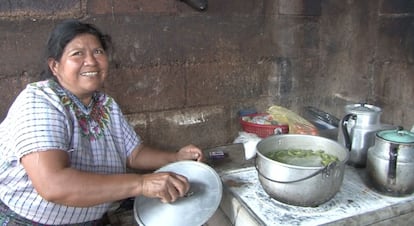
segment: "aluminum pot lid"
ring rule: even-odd
[[[142,196],[135,197],[134,204],[134,215],[135,219],[140,226],[199,226],[204,224],[212,216],[219,206],[222,196],[222,183],[220,178],[216,171],[206,164],[194,161],[181,161],[169,164],[154,172],[173,172],[185,176],[190,183],[190,189],[187,197],[181,198],[172,203],[163,203],[157,198],[149,198]]]
[[[346,107],[345,108],[348,113],[361,114],[365,114],[374,115],[378,114],[382,112],[382,109],[376,106],[362,103],[363,104],[356,104],[346,105]]]
[[[336,117],[335,116],[317,108],[312,106],[307,106],[306,108],[305,106],[305,111],[306,115],[304,116],[308,116],[308,119],[312,122],[318,123],[320,121],[324,123],[327,123],[329,128],[332,127],[337,128],[339,124],[340,120]]]
[[[384,130],[377,133],[378,137],[379,137],[385,140],[392,142],[408,144],[409,143],[414,143],[414,133],[404,130],[400,130],[396,129],[398,130]]]

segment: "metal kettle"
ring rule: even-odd
[[[338,142],[345,146],[350,152],[350,156],[347,164],[357,167],[365,167],[367,159],[367,150],[374,144],[376,132],[384,128],[384,127],[380,122],[380,118],[382,111],[382,109],[376,106],[362,103],[358,104],[345,105],[345,112],[346,114],[342,119],[339,125],[338,138]]]
[[[402,196],[412,194],[414,191],[414,174],[412,173],[414,170],[414,133],[400,129],[394,130],[383,130],[376,133],[375,145],[368,149],[367,166],[368,179],[373,188],[383,194],[394,196]]]

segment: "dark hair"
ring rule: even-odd
[[[111,46],[111,40],[110,36],[102,33],[98,28],[91,24],[81,22],[77,20],[72,19],[66,20],[57,25],[52,31],[48,39],[45,51],[45,56],[46,66],[41,75],[42,79],[54,77],[47,63],[48,59],[52,58],[60,62],[65,46],[77,36],[81,34],[90,34],[95,36],[100,42],[104,50],[107,51]]]

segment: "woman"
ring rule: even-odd
[[[110,42],[109,38],[92,25],[70,20],[60,24],[52,31],[47,44],[47,66],[46,75],[51,75],[52,79],[30,84],[20,93],[11,107],[7,116],[0,126],[0,224],[5,225],[67,225],[72,224],[99,225],[99,220],[106,212],[113,202],[127,198],[141,195],[149,197],[159,198],[162,202],[173,202],[178,198],[184,196],[189,189],[189,184],[186,177],[172,173],[160,173],[142,174],[126,173],[127,168],[152,170],[178,160],[202,160],[203,156],[200,149],[192,145],[185,146],[177,152],[166,152],[145,146],[140,138],[128,124],[115,101],[110,97],[99,91],[108,75],[108,50]]]

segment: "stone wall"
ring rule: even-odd
[[[382,120],[387,123],[404,126],[406,129],[410,129],[414,123],[414,102],[410,100],[414,95],[413,57],[414,53],[414,1],[400,0],[396,1],[386,0],[377,1],[371,0],[369,1],[328,1],[324,4],[325,12],[321,18],[321,45],[320,58],[322,65],[318,78],[321,94],[330,100],[327,108],[338,106],[331,111],[337,110],[336,114],[340,114],[345,103],[366,102],[379,106],[383,109]]]
[[[178,0],[71,0],[65,1],[43,0],[36,1],[17,0],[0,2],[0,76],[0,117],[4,118],[13,99],[28,82],[39,80],[38,75],[43,66],[42,52],[47,36],[54,24],[66,18],[74,18],[93,23],[112,36],[115,45],[111,63],[111,74],[105,85],[105,90],[117,100],[128,119],[145,141],[155,146],[175,149],[187,143],[193,143],[204,148],[232,142],[240,129],[237,119],[237,113],[240,109],[254,107],[261,111],[272,105],[281,105],[300,112],[302,106],[313,105],[341,117],[343,113],[343,106],[348,103],[367,102],[384,108],[383,118],[385,122],[411,127],[414,121],[412,97],[414,77],[410,75],[413,63],[414,33],[413,26],[414,4],[407,0],[371,0],[365,1],[315,0],[209,0],[208,11],[199,12]]]

